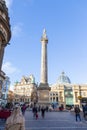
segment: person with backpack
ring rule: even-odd
[[[78,118],[81,122],[80,110],[79,106],[75,106],[74,110],[76,119],[76,123],[78,120]]]

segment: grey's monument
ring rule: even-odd
[[[47,47],[48,39],[46,34],[46,30],[44,28],[43,33],[43,34],[41,38],[42,47],[41,52],[41,77],[39,87],[37,88],[38,92],[38,103],[41,104],[46,104],[44,105],[49,104],[49,94],[50,88],[48,82],[48,75],[47,60]]]

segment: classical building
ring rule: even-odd
[[[66,73],[62,72],[57,81],[55,84],[50,85],[51,90],[49,92],[49,96],[48,94],[49,99],[49,103],[52,104],[56,104],[60,106],[62,103],[64,106],[65,107],[71,105],[78,105],[80,106],[82,104],[87,103],[87,84],[72,84],[69,77],[64,74]],[[25,77],[23,76],[20,82],[16,82],[14,88],[14,101],[17,102],[37,102],[39,104],[38,100],[39,96],[36,82],[35,84],[35,79],[33,75],[28,76],[30,77]],[[36,96],[36,92],[37,90],[37,94]],[[44,94],[45,96],[45,93]]]
[[[34,92],[36,92],[37,88],[37,84],[35,83],[35,79],[33,75],[31,75],[28,77],[23,76],[20,82],[16,82],[14,86],[14,102],[32,102],[32,101],[36,102],[36,100],[37,100],[35,96],[36,96]]]
[[[5,47],[8,45],[11,37],[10,23],[9,19],[10,21],[10,19],[8,15],[8,8],[6,6],[5,0],[0,0],[0,72],[1,70],[3,60],[4,52]]]
[[[5,48],[9,43],[11,36],[10,23],[9,19],[10,20],[9,16],[8,15],[8,8],[6,6],[5,0],[0,0],[0,73],[1,73],[2,73],[1,69],[3,60],[4,52]],[[1,82],[3,81],[0,81],[0,87],[1,85],[0,90],[0,92],[2,88],[1,84],[2,86]],[[1,92],[0,95],[1,97]],[[0,74],[1,76],[2,74]]]
[[[81,103],[87,103],[87,84],[72,84],[68,76],[66,76],[64,72],[62,72],[57,81],[57,83],[50,85],[51,89],[49,96],[50,103],[58,103],[58,105],[59,105],[63,104],[65,107],[69,105],[79,105],[80,107]]]

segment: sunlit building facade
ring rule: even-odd
[[[30,77],[26,77],[24,76],[22,77],[20,82],[16,82],[14,86],[14,102],[31,102],[31,95],[34,90],[37,89],[37,84],[35,83],[35,79],[33,75],[28,76]]]
[[[64,106],[64,107],[72,105],[77,105],[81,106],[81,104],[87,103],[87,84],[72,84],[69,77],[64,74],[66,73],[62,72],[57,81],[57,83],[50,85],[48,85],[52,88],[51,89],[49,92],[49,103],[52,104],[56,104],[60,106],[62,103]],[[16,82],[14,88],[14,101],[17,102],[31,102],[31,95],[34,90],[37,90],[37,94],[38,93],[37,84],[35,83],[35,79],[33,75],[28,76],[30,77],[25,77],[23,76],[20,82]]]
[[[68,76],[66,76],[64,72],[62,72],[57,81],[57,83],[50,85],[51,89],[51,91],[49,93],[49,97],[50,103],[58,103],[58,105],[59,105],[63,104],[66,108],[67,105],[77,105],[81,106],[79,105],[83,104],[87,102],[87,84],[72,84]]]

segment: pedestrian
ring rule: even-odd
[[[34,116],[37,120],[38,118],[38,114],[37,107],[35,105],[32,110],[33,114],[33,118]]]
[[[43,119],[45,116],[45,107],[43,105],[41,109],[41,115]]]
[[[17,104],[14,108],[12,113],[10,117],[7,118],[5,126],[5,130],[25,130],[25,120],[23,115],[22,115],[20,106],[17,106]]]
[[[82,108],[84,119],[85,117],[85,105],[82,104]]]
[[[46,106],[46,112],[48,112],[48,106]]]
[[[22,114],[25,115],[26,107],[27,109],[26,104],[23,104],[22,108],[21,106]]]
[[[83,108],[83,111],[85,120],[87,120],[87,102]]]
[[[81,122],[80,110],[79,106],[75,106],[74,110],[76,119],[76,123],[78,120],[78,118]]]

